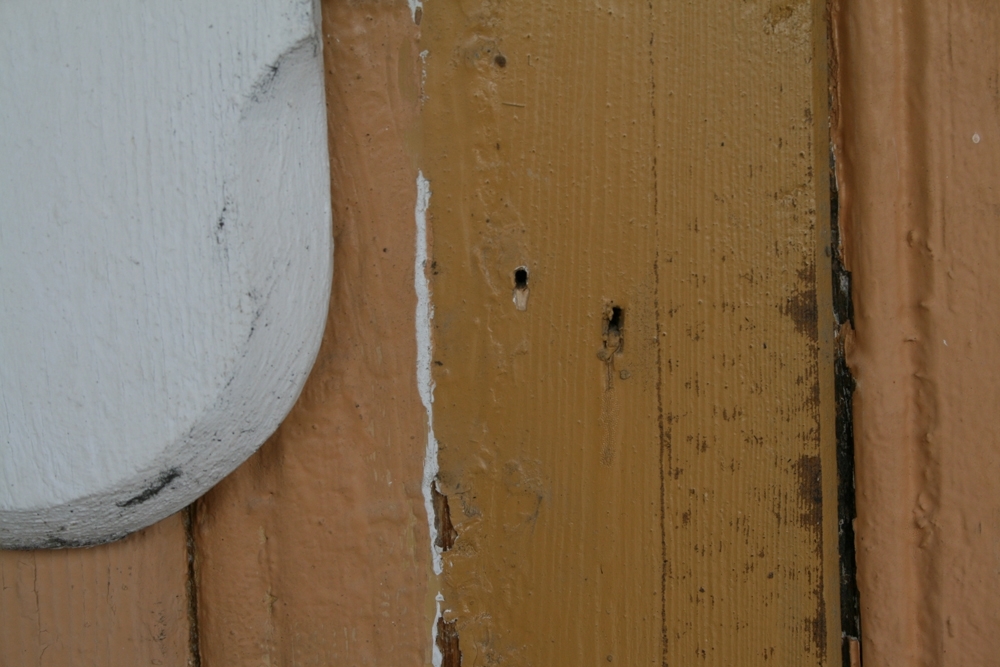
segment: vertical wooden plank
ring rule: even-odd
[[[0,666],[35,666],[102,665],[129,667],[136,665],[193,665],[189,647],[190,627],[187,581],[188,569],[187,542],[182,514],[177,514],[120,541],[91,548],[25,551],[0,551]]]
[[[435,429],[440,445],[440,483],[457,537],[444,559],[442,594],[445,664],[456,646],[465,665],[510,659],[531,664],[575,664],[600,660],[630,664],[826,664],[839,661],[836,482],[828,235],[826,50],[822,3],[773,4],[679,3],[643,7],[614,3],[516,3],[429,6],[424,15],[422,46],[427,49],[425,172],[430,182],[435,318]],[[529,269],[527,308],[518,311],[515,272],[520,265]],[[624,312],[620,333],[607,320],[616,307]]]
[[[855,0],[841,3],[838,22],[839,80],[838,168],[845,261],[852,274],[856,333],[848,359],[857,382],[854,401],[858,512],[857,545],[864,665],[996,665],[1000,654],[1000,485],[996,407],[999,400],[1000,312],[1000,191],[1000,46],[1000,7],[964,0],[913,3]]]
[[[429,224],[433,231],[432,281],[434,308],[435,431],[440,444],[439,490],[446,496],[457,539],[444,558],[442,625],[453,623],[458,642],[442,643],[446,666],[460,650],[462,664],[654,664],[659,661],[661,619],[660,438],[658,433],[653,124],[649,8],[627,3],[515,2],[502,4],[432,3],[424,10],[422,47],[427,49],[424,172],[431,186]],[[515,305],[516,269],[527,269],[526,309]],[[616,307],[622,323],[608,327]]]
[[[295,409],[262,450],[199,502],[196,529],[200,643],[204,667],[227,665],[416,665],[430,662],[432,616],[425,597],[430,565],[428,532],[420,484],[424,446],[425,419],[416,389],[413,288],[416,119],[420,88],[415,24],[405,3],[323,3],[323,24],[335,237],[334,286],[327,328],[317,362]]]
[[[837,510],[830,293],[826,31],[821,2],[761,3],[689,2],[658,5],[655,41],[657,195],[665,432],[665,664],[834,664],[840,662],[837,551]]]

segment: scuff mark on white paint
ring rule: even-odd
[[[418,391],[427,415],[427,439],[423,473],[422,488],[429,529],[434,573],[438,575],[442,574],[442,550],[437,545],[437,534],[432,495],[432,486],[439,471],[438,456],[438,447],[433,428],[433,396],[434,386],[431,371],[432,352],[431,329],[433,310],[430,301],[430,286],[426,271],[428,247],[426,214],[431,193],[428,180],[419,171],[416,182],[417,195],[415,209],[416,233],[415,272],[415,290],[417,298],[416,314],[417,374]]]

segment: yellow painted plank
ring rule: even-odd
[[[423,12],[421,48],[426,49],[424,169],[432,190],[429,213],[433,242],[435,429],[441,447],[439,480],[458,539],[444,557],[442,615],[454,625],[464,665],[509,660],[530,664],[572,665],[597,661],[628,664],[825,664],[839,661],[829,259],[824,253],[828,233],[825,38],[820,4],[734,6],[723,2],[639,6],[626,3],[514,2],[500,5],[434,3]],[[523,265],[528,272],[526,309],[518,310],[515,272]]]
[[[696,658],[707,664],[824,664],[840,662],[831,342],[827,109],[824,22],[810,3],[665,3],[657,8],[654,46],[656,73],[657,210],[665,425],[666,663],[689,664]]]
[[[432,191],[428,221],[433,230],[433,296],[435,307],[436,432],[441,446],[440,484],[448,499],[458,541],[445,558],[445,620],[456,619],[463,664],[580,664],[599,659],[632,665],[656,663],[660,642],[660,446],[657,425],[657,356],[655,318],[653,136],[648,14],[629,10],[619,13],[577,3],[518,3],[466,12],[458,4],[434,3],[424,12],[422,46],[428,50],[424,114],[426,174]],[[605,316],[614,306],[624,310],[624,343],[605,362]],[[528,273],[526,310],[519,311],[513,301],[516,269],[522,265]]]

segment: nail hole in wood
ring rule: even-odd
[[[607,322],[607,332],[616,334],[620,336],[623,329],[623,322],[624,316],[623,309],[617,306],[613,306],[610,311]]]
[[[603,334],[603,349],[598,353],[598,357],[607,362],[610,362],[612,355],[622,352],[624,348],[624,308],[610,304],[605,308]]]
[[[526,267],[522,266],[517,268],[514,273],[515,283],[515,287],[518,289],[526,289],[528,285],[528,272]]]
[[[520,311],[526,310],[527,301],[529,292],[528,287],[528,282],[529,274],[526,266],[521,266],[514,270],[514,284],[513,299],[516,309]]]

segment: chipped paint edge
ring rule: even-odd
[[[429,533],[429,538],[434,574],[439,577],[443,571],[442,551],[437,545],[437,534],[432,494],[432,487],[439,471],[438,447],[433,428],[433,401],[434,385],[431,370],[432,352],[431,321],[433,317],[433,308],[430,301],[430,284],[426,272],[428,253],[427,222],[426,216],[431,194],[429,182],[419,170],[416,181],[416,203],[415,207],[416,243],[414,274],[414,283],[417,300],[415,324],[415,334],[417,346],[417,381],[420,398],[427,414],[427,439],[424,462],[422,489]],[[437,626],[442,613],[441,604],[444,599],[440,590],[435,596],[435,613],[431,628],[432,663],[435,667],[442,666],[443,656],[437,644]]]
[[[432,495],[432,485],[439,471],[438,456],[438,447],[433,428],[433,399],[434,385],[431,372],[431,321],[433,317],[433,309],[430,302],[430,286],[426,273],[427,253],[428,249],[426,215],[431,193],[428,181],[419,170],[416,183],[417,197],[415,211],[416,233],[415,276],[415,290],[417,298],[416,318],[417,366],[418,391],[427,415],[427,437],[422,484],[422,489],[430,536],[434,573],[439,576],[442,572],[442,550],[435,545],[437,540]]]

